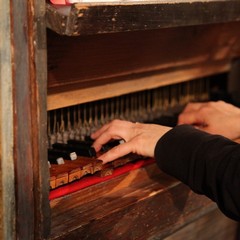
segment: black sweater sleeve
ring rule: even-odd
[[[217,203],[222,212],[229,217],[240,222],[240,145],[221,136],[217,135],[211,135],[187,125],[181,125],[174,128],[164,135],[158,142],[155,149],[155,156],[158,166],[166,173],[178,179],[190,187],[195,193],[204,194]]]

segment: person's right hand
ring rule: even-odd
[[[124,156],[130,153],[136,153],[136,154],[148,157],[154,157],[154,150],[158,140],[167,132],[172,129],[169,127],[152,124],[134,123],[126,121],[120,120],[114,120],[103,126],[95,132],[91,134],[91,138],[95,140],[93,146],[98,153],[103,145],[110,141],[114,139],[123,140],[123,143],[116,146],[100,156],[99,155],[99,159],[106,163],[112,161],[116,159]]]
[[[189,103],[185,108],[179,116],[178,120],[178,124],[188,124],[193,125],[200,129],[212,134],[217,134],[222,135],[228,138],[233,140],[239,138],[240,138],[240,109],[230,104],[226,103],[222,101],[218,101],[216,102],[194,103]]]

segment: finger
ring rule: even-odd
[[[183,113],[187,113],[193,111],[197,111],[206,103],[196,102],[194,103],[188,103],[182,112]]]
[[[133,150],[133,143],[131,142],[127,142],[122,144],[121,144],[111,149],[107,152],[98,157],[100,158],[99,159],[103,161],[103,163],[105,163],[110,162],[126,155],[132,152]]]
[[[99,136],[103,134],[103,132],[104,132],[109,128],[110,124],[111,123],[108,123],[104,125],[93,133],[91,135],[92,140],[93,139],[97,139]]]
[[[178,125],[183,124],[199,125],[203,124],[201,117],[195,112],[187,112],[185,113],[181,113],[178,118]]]
[[[108,132],[113,135],[127,135],[129,131],[129,129],[132,125],[132,123],[130,122],[116,119],[110,122],[111,123],[106,124],[101,128],[91,135],[91,136],[93,139],[97,139],[100,136]]]
[[[125,141],[124,135],[126,138],[126,129],[128,129],[128,125],[130,124],[124,121],[117,120],[113,120],[112,122],[104,126],[92,136],[96,139],[95,140],[92,146],[94,147],[97,152],[102,148],[102,146],[108,142],[113,139],[124,139]]]
[[[97,153],[98,152],[101,150],[102,146],[108,142],[113,139],[121,139],[121,137],[114,134],[114,136],[110,131],[106,131],[104,132],[93,142],[92,147],[94,147]]]

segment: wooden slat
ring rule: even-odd
[[[0,33],[1,31],[0,44],[0,239],[16,239],[15,224],[16,213],[15,204],[15,187],[14,164],[13,145],[14,147],[14,131],[13,120],[14,116],[13,109],[13,99],[12,92],[14,88],[12,81],[12,67],[11,34],[11,24],[10,5],[10,1],[0,0],[1,12]]]
[[[30,55],[30,62],[31,80],[29,92],[28,94],[31,94],[31,100],[29,104],[31,111],[31,119],[32,133],[31,140],[33,155],[31,160],[33,163],[34,179],[34,208],[35,220],[34,239],[46,239],[50,232],[51,224],[51,216],[48,198],[49,192],[49,168],[46,160],[47,154],[46,144],[47,140],[46,132],[47,132],[47,76],[47,67],[46,24],[46,0],[31,0],[33,2],[27,1],[28,11],[29,37],[30,45],[29,43]]]
[[[146,239],[156,236],[161,239],[191,222],[203,215],[216,208],[216,205],[205,197],[193,193],[185,186],[174,179],[164,174],[153,164],[146,167],[135,170],[106,182],[84,189],[70,195],[59,198],[51,201],[52,213],[52,231],[50,239],[116,239]]]
[[[174,233],[170,236],[164,239],[165,240],[174,240],[193,239],[197,239],[206,240],[213,239],[224,240],[226,239],[231,240],[235,240],[239,238],[237,234],[238,227],[238,223],[226,217],[217,209],[200,218],[186,226],[185,228],[181,229],[175,233]]]
[[[48,201],[49,185],[49,178],[47,162],[46,137],[46,74],[46,41],[44,15],[45,17],[45,1],[25,0],[18,0],[10,3],[13,12],[9,13],[12,17],[11,27],[12,25],[12,42],[11,51],[13,52],[12,69],[14,89],[12,93],[14,100],[14,134],[15,182],[16,212],[16,231],[18,239],[42,239],[46,238],[50,230],[50,210]]]
[[[89,36],[83,36],[72,38],[58,35],[48,30],[48,88],[51,93],[54,88],[64,88],[68,85],[80,84],[78,87],[85,88],[92,86],[109,83],[109,78],[113,81],[122,81],[121,77],[138,74],[164,70],[173,72],[182,68],[187,68],[196,65],[201,66],[224,60],[230,61],[240,55],[240,34],[238,30],[240,27],[240,21],[231,23],[208,25],[193,27],[187,27],[155,30],[149,31],[125,33],[120,33]]]
[[[240,32],[238,31],[240,24],[239,22],[231,23],[202,26],[165,29],[141,32],[121,33],[71,38],[48,32],[48,110],[121,95],[122,94],[139,91],[178,82],[224,72],[229,70],[232,59],[240,56]]]
[[[47,4],[47,23],[48,27],[60,34],[73,36],[80,35],[107,33],[131,31],[157,29],[162,28],[188,26],[207,24],[220,23],[240,20],[240,2],[237,0],[222,1],[218,0],[212,0],[210,1],[145,1],[133,2],[127,1],[124,3],[110,3],[100,4],[96,2],[94,3],[77,3],[67,7],[54,6],[50,4]]]
[[[134,79],[130,78],[131,79],[126,78],[125,81],[119,82],[114,82],[104,85],[90,87],[85,89],[79,88],[77,87],[73,89],[71,88],[66,91],[49,92],[47,99],[47,109],[51,110],[74,105],[93,101],[108,98],[119,96],[125,94],[143,90],[155,88],[181,82],[187,81],[195,78],[208,76],[214,74],[225,72],[229,70],[230,66],[229,62],[221,62],[211,65],[200,65],[192,66],[187,69],[176,70],[172,72],[164,72],[159,74],[139,77]]]

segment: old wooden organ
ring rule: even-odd
[[[31,220],[22,213],[28,211],[22,207],[25,197],[22,192],[29,192],[22,186],[18,189],[16,204],[18,209],[16,229],[20,229],[16,236],[27,237],[32,230],[30,239],[170,239],[189,238],[189,230],[193,238],[201,234],[202,238],[234,239],[237,225],[224,217],[210,200],[194,193],[187,187],[159,170],[153,160],[132,154],[105,165],[98,160],[98,155],[91,146],[90,134],[104,124],[116,118],[137,122],[145,122],[175,126],[177,122],[177,115],[188,102],[222,99],[239,105],[237,76],[239,75],[240,37],[240,1],[226,1],[132,1],[128,1],[90,1],[68,5],[55,5],[50,2],[32,3],[33,14],[26,14],[36,25],[28,24],[37,40],[30,37],[30,52],[36,48],[34,61],[30,61],[30,77],[44,79],[44,67],[47,79],[41,85],[29,83],[31,94],[37,92],[37,103],[40,107],[37,127],[30,123],[33,134],[29,138],[35,139],[37,130],[40,132],[38,153],[32,161],[33,171],[28,164],[26,170],[32,172],[33,186],[33,196],[30,201],[34,202],[31,216],[35,219],[29,230],[22,230]],[[16,174],[16,186],[22,183],[20,174],[24,172],[20,163],[16,163],[15,169],[20,169]],[[111,142],[101,151],[106,151],[119,142]],[[40,15],[43,11],[47,15],[44,21]],[[21,121],[21,114],[17,114],[17,122]],[[31,103],[34,107],[34,99],[28,99]],[[16,11],[17,6],[13,5],[12,9]],[[33,119],[35,114],[29,110]],[[40,34],[46,34],[46,40]],[[28,37],[33,33],[28,30]],[[22,111],[19,105],[17,112]],[[16,89],[22,88],[16,84]],[[205,231],[206,226],[212,226]]]

